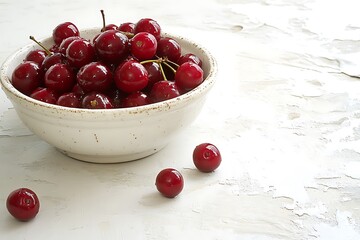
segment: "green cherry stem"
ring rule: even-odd
[[[44,46],[32,36],[29,37],[29,38],[36,43],[45,51],[48,56],[53,54],[51,53],[53,52],[51,52]]]
[[[160,70],[163,77],[166,82],[167,80],[167,78],[162,65],[163,64],[159,63]]]
[[[167,62],[168,60],[164,61],[162,63],[172,70],[175,74],[176,73],[176,69],[175,69]],[[177,63],[176,65],[178,66]]]

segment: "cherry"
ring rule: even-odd
[[[180,94],[178,89],[174,82],[163,80],[162,81],[156,82],[151,89],[149,95],[150,99],[153,103],[158,102],[159,102],[174,98],[179,96]]]
[[[148,74],[146,70],[140,63],[133,60],[129,60],[131,61],[127,61],[116,69],[114,75],[114,80],[117,87],[118,88],[123,91],[127,93],[135,92],[136,91],[140,91],[147,86],[148,82]]]
[[[192,89],[193,89],[202,83],[204,79],[203,78],[203,71],[200,66],[192,62],[186,62],[181,65],[178,68],[175,75],[175,82],[178,87],[183,91],[186,92]]]
[[[122,103],[122,107],[133,107],[146,105],[150,103],[150,102],[147,95],[145,93],[138,91],[133,93],[132,93],[128,95],[128,96],[124,98]]]
[[[202,66],[202,62],[200,58],[194,54],[192,53],[188,53],[186,54],[181,56],[179,60],[177,62],[178,65],[180,65],[184,63],[190,61],[188,62],[192,62],[200,66],[201,68]]]
[[[111,86],[113,82],[113,75],[110,69],[105,65],[99,62],[91,62],[80,69],[77,74],[77,81],[80,87],[86,92],[96,91],[103,92],[109,89]]]
[[[21,188],[11,192],[8,196],[6,203],[6,206],[10,214],[15,218],[21,221],[28,221],[34,218],[38,214],[40,206],[40,203],[36,193],[31,190],[27,188]]]
[[[31,97],[37,100],[47,103],[52,104],[56,104],[57,98],[57,94],[53,91],[47,88],[38,88],[38,89],[31,93],[30,97]]]
[[[103,32],[94,40],[96,52],[101,60],[106,62],[115,63],[119,62],[124,59],[127,55],[128,51],[128,40],[127,36],[123,34],[116,30],[108,30]]]
[[[70,43],[71,43],[75,40],[79,39],[83,39],[81,37],[77,36],[71,36],[73,37],[69,37],[63,40],[59,46],[58,51],[60,53],[63,55],[66,55],[66,50]]]
[[[155,56],[157,49],[157,41],[153,35],[149,33],[145,32],[140,32],[135,35],[131,40],[131,47],[130,47],[132,55],[140,61],[153,58]]]
[[[66,50],[66,57],[70,64],[76,68],[80,68],[85,65],[95,60],[95,50],[92,44],[88,41],[84,39],[76,39],[71,42],[68,46]]]
[[[69,22],[64,22],[55,27],[53,31],[53,37],[55,44],[59,45],[65,39],[72,36],[79,36],[80,34],[78,29],[73,23]]]
[[[44,73],[52,66],[59,63],[64,63],[64,56],[62,54],[58,53],[51,53],[51,54],[46,56],[41,66],[41,71]]]
[[[154,20],[150,18],[143,18],[138,21],[135,26],[135,33],[143,32],[147,32],[152,34],[157,39],[155,40],[160,40],[161,30],[161,28],[159,24]]]
[[[155,183],[158,191],[164,196],[168,198],[173,198],[177,196],[183,189],[184,185],[184,180],[181,174],[178,170],[171,168],[166,168],[159,172],[156,178],[156,179]]]
[[[39,65],[34,62],[30,61],[26,61],[18,65],[15,69],[12,74],[12,78],[11,80],[12,84],[17,90],[26,95],[30,95],[35,89],[42,85],[41,72]]]
[[[171,61],[176,62],[178,61],[181,56],[181,47],[179,43],[175,40],[169,37],[162,37],[158,42],[158,46],[156,54],[160,57],[165,57]]]
[[[203,172],[211,172],[218,168],[222,160],[220,152],[216,146],[210,143],[203,143],[197,146],[196,146],[193,152],[193,161],[197,169]]]
[[[59,97],[56,103],[57,105],[66,107],[75,108],[81,108],[82,103],[81,102],[78,95],[77,94],[73,92],[68,92],[70,93],[65,93]]]
[[[80,99],[85,93],[85,92],[82,88],[77,82],[73,87],[71,91],[72,92],[76,94],[76,97],[77,95]]]
[[[146,89],[150,90],[154,83],[159,81],[164,80],[163,76],[161,72],[159,63],[152,61],[154,62],[149,62],[142,64],[148,73],[148,77],[149,81],[147,85]]]
[[[50,89],[59,93],[64,93],[70,91],[73,87],[75,83],[75,78],[74,74],[70,68],[66,65],[61,63],[57,63],[49,68],[46,72],[44,78],[45,86]]]
[[[107,92],[106,90],[106,95],[109,97],[112,104],[114,108],[118,108],[122,107],[122,103],[124,98],[125,98],[125,93],[118,89],[117,88],[116,86],[112,86]]]
[[[113,107],[112,103],[110,101],[109,97],[104,94],[97,92],[92,92],[87,94],[86,94],[82,100],[82,106],[83,108],[92,109],[112,109]]]
[[[33,50],[28,53],[25,58],[24,61],[32,61],[36,63],[40,66],[41,66],[47,54],[46,53],[44,50],[36,49],[37,50]]]
[[[127,33],[131,33],[134,34],[135,32],[135,24],[131,22],[127,22],[120,24],[118,28],[119,31]]]

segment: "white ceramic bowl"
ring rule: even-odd
[[[11,75],[16,66],[21,63],[30,50],[38,48],[35,44],[30,44],[20,49],[10,56],[3,64],[0,71],[0,75],[2,88],[12,103],[18,115],[23,122],[32,132],[70,157],[80,160],[97,163],[110,163],[130,161],[146,157],[160,150],[181,130],[193,122],[202,109],[206,95],[214,84],[216,71],[216,62],[210,53],[196,43],[184,38],[166,34],[166,35],[174,38],[181,44],[183,53],[191,52],[199,56],[202,60],[205,80],[201,85],[191,91],[176,98],[161,102],[139,107],[101,110],[79,109],[73,109],[49,104],[35,100],[21,93],[11,85]],[[89,29],[81,32],[81,36],[91,40],[100,30],[96,29]],[[48,47],[53,45],[52,37],[40,41]]]

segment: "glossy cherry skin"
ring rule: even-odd
[[[148,89],[149,91],[156,82],[164,80],[161,72],[159,64],[156,62],[150,62],[142,64],[148,73],[149,82],[148,83],[146,87],[147,91]]]
[[[156,82],[151,89],[149,95],[151,102],[155,103],[167,100],[180,96],[180,93],[177,87],[174,82],[162,80],[163,81]]]
[[[56,104],[58,96],[54,91],[47,88],[39,88],[33,92],[33,93],[29,96],[37,100],[47,103],[52,104]]]
[[[50,89],[58,93],[63,93],[68,92],[72,89],[75,84],[75,76],[72,70],[68,66],[68,65],[60,63],[57,63],[49,68],[46,72],[44,76],[44,78],[45,86]]]
[[[184,92],[186,92],[192,89],[193,89],[202,83],[204,79],[203,76],[203,71],[200,66],[192,62],[186,62],[181,65],[178,68],[175,75],[175,82],[178,87]]]
[[[64,22],[55,27],[53,31],[53,37],[55,44],[60,45],[63,40],[69,37],[74,36],[79,36],[79,34],[80,34],[78,29],[73,23],[69,22]]]
[[[44,50],[36,49],[37,50],[33,50],[28,53],[25,58],[24,61],[31,61],[37,63],[41,68],[42,63],[44,60],[46,56],[46,52]]]
[[[63,55],[59,53],[56,53],[52,52],[52,54],[46,56],[41,66],[41,71],[44,73],[52,66],[59,63],[64,63],[64,59],[65,60]]]
[[[135,33],[135,24],[131,22],[127,22],[120,24],[118,28],[119,31],[129,33]]]
[[[69,62],[72,66],[76,68],[80,68],[85,65],[95,60],[95,50],[93,46],[89,41],[82,39],[76,39],[69,44],[66,50],[66,57]]]
[[[125,108],[128,107],[134,107],[146,105],[150,103],[150,102],[147,95],[144,93],[139,91],[130,94],[123,99],[122,104],[121,106]]]
[[[19,91],[26,95],[29,95],[37,88],[42,85],[42,76],[41,71],[38,64],[29,60],[18,65],[13,72],[12,75],[11,81],[13,86]]]
[[[154,20],[150,18],[143,18],[138,21],[135,26],[135,33],[143,32],[147,32],[152,34],[157,39],[155,40],[160,40],[161,34],[161,28],[159,24]]]
[[[109,89],[111,86],[113,82],[113,75],[110,69],[105,65],[99,62],[91,62],[80,69],[77,74],[77,82],[82,89],[86,92],[96,91],[103,92]]]
[[[158,41],[158,45],[156,54],[160,57],[165,57],[171,61],[176,62],[178,61],[181,56],[181,47],[179,43],[175,40],[169,37],[163,37]]]
[[[127,36],[120,32],[116,30],[109,30],[102,32],[99,36],[98,35],[94,41],[96,51],[100,60],[110,63],[117,63],[121,61],[127,56],[128,52],[128,40]]]
[[[164,169],[158,173],[155,183],[158,191],[164,196],[168,198],[173,198],[180,194],[183,189],[184,185],[184,181],[183,177],[180,172],[175,169],[171,168],[166,168],[168,169]]]
[[[114,74],[114,80],[117,87],[119,89],[127,93],[131,93],[133,92],[140,91],[147,86],[148,82],[148,74],[145,68],[139,63],[135,61],[131,60],[126,62],[117,68]]]
[[[22,188],[15,190],[9,194],[6,202],[6,206],[10,214],[15,218],[20,221],[28,221],[34,218],[38,214],[40,207],[40,203],[36,193],[31,190],[27,188]]]
[[[92,109],[112,109],[113,107],[113,106],[109,98],[109,97],[104,94],[97,92],[92,92],[85,95],[82,100],[82,106],[83,108]]]
[[[132,55],[140,61],[144,60],[151,59],[155,56],[157,49],[157,41],[153,35],[149,33],[145,32],[139,32],[141,33],[137,33],[131,40],[131,44],[130,47]]]
[[[178,59],[177,64],[181,65],[186,62],[192,62],[200,66],[201,68],[202,66],[202,61],[199,57],[192,53],[188,53],[186,54],[181,56],[179,60]]]
[[[71,43],[75,40],[79,39],[83,39],[81,37],[77,36],[72,36],[67,38],[62,41],[58,48],[58,52],[64,55],[65,57],[66,53],[66,50],[70,43]]]
[[[218,168],[220,166],[222,159],[219,149],[214,145],[210,143],[202,143],[195,147],[194,151],[193,152],[193,161],[197,169],[201,171],[202,172],[211,172]]]
[[[57,100],[56,104],[60,106],[68,107],[73,108],[81,108],[82,104],[79,97],[76,93],[72,92],[68,92],[70,93],[65,93],[60,96]]]

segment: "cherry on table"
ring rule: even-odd
[[[6,202],[6,206],[9,212],[12,216],[20,221],[28,221],[34,218],[38,214],[40,207],[40,203],[38,198],[35,192],[27,188],[20,188],[18,189],[13,191],[9,194]]]
[[[193,161],[197,169],[201,171],[202,172],[211,172],[218,168],[220,166],[222,159],[219,149],[213,144],[209,143],[203,143],[196,146],[193,152]]]
[[[183,189],[184,185],[184,181],[183,177],[179,171],[175,169],[171,168],[167,168],[160,171],[157,176],[155,182],[157,189],[162,195],[168,198],[173,198],[180,194]]]

